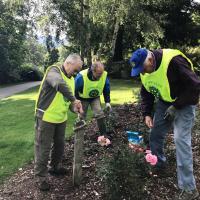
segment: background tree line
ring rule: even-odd
[[[113,77],[128,77],[130,68],[127,61],[132,51],[139,47],[144,47],[152,49],[157,48],[177,48],[183,51],[191,57],[196,67],[196,70],[200,70],[200,50],[199,46],[200,40],[200,4],[192,0],[143,0],[139,1],[135,0],[47,0],[13,0],[12,4],[7,1],[0,0],[0,7],[1,13],[0,20],[0,43],[1,47],[0,56],[1,61],[0,66],[0,83],[11,82],[26,79],[28,72],[41,69],[64,59],[69,52],[76,52],[80,53],[86,64],[90,66],[93,56],[99,57],[107,64],[108,70]],[[39,35],[43,34],[45,39],[42,46],[37,40]],[[63,41],[63,36],[67,37]]]

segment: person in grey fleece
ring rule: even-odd
[[[68,108],[74,112],[80,114],[83,112],[81,103],[74,95],[74,80],[73,75],[77,73],[81,70],[83,62],[78,54],[70,54],[66,59],[62,66],[52,66],[47,69],[42,82],[36,102],[35,113],[35,164],[34,171],[36,182],[37,187],[41,190],[50,190],[50,185],[48,182],[48,172],[52,175],[65,175],[67,172],[65,168],[61,167],[61,161],[64,151],[64,145],[65,133],[67,118],[67,114]],[[50,154],[50,158],[49,169],[48,164],[49,156]]]

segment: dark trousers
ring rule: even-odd
[[[66,121],[62,123],[56,124],[43,121],[40,119],[36,118],[35,127],[35,166],[34,168],[35,176],[42,177],[44,177],[43,178],[47,176],[48,165],[49,155],[50,157],[50,167],[55,168],[58,166],[62,158],[64,151],[65,130],[66,128]]]

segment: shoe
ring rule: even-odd
[[[59,168],[52,168],[48,169],[49,174],[54,175],[52,176],[66,175],[67,174],[67,170],[65,168],[61,167]]]
[[[48,182],[46,181],[42,181],[40,182],[39,182],[37,186],[38,186],[38,188],[42,191],[49,191],[50,190],[50,186]]]
[[[180,193],[176,198],[176,200],[193,200],[197,198],[198,196],[199,198],[199,191],[198,193],[197,189],[189,191],[184,190],[183,189]]]

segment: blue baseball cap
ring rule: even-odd
[[[131,75],[132,77],[134,76],[138,76],[143,70],[143,64],[146,58],[148,53],[147,49],[143,48],[139,48],[141,49],[138,49],[135,51],[133,53],[129,61],[130,61],[131,66],[133,67],[131,71]]]

